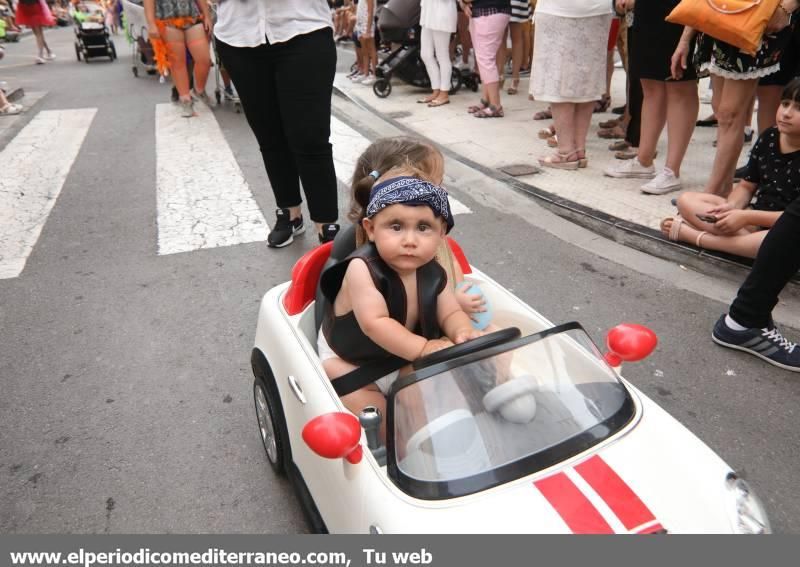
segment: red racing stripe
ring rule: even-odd
[[[650,510],[619,475],[599,456],[596,455],[574,467],[574,468],[604,501],[629,531],[647,524],[653,523],[656,519]],[[652,530],[647,529],[638,533],[645,533]],[[659,530],[661,525],[656,524]]]
[[[594,506],[571,480],[563,473],[559,473],[536,481],[533,483],[553,507],[572,531],[577,534],[613,534],[613,530]]]

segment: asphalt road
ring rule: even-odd
[[[8,47],[0,78],[46,94],[28,116],[50,109],[97,108],[97,114],[24,271],[19,277],[0,280],[0,525],[2,533],[256,533],[297,533],[307,529],[289,485],[273,477],[263,454],[252,405],[249,356],[261,294],[286,278],[295,260],[316,243],[311,233],[284,250],[271,250],[259,242],[163,256],[156,255],[154,106],[169,99],[168,88],[149,77],[134,79],[123,40],[117,39],[120,61],[85,64],[73,60],[71,29],[47,32],[59,60],[45,66],[32,66],[32,38]],[[763,498],[776,532],[800,532],[800,497],[797,492],[800,437],[795,426],[800,387],[797,376],[712,345],[709,329],[726,306],[674,283],[674,266],[648,259],[568,225],[501,183],[486,181],[462,164],[448,158],[448,189],[474,213],[457,217],[456,235],[472,262],[555,322],[579,320],[598,343],[605,329],[625,320],[650,325],[659,335],[660,347],[648,361],[624,367],[625,375],[745,475]],[[214,113],[267,221],[272,223],[274,203],[254,138],[242,117],[223,107]],[[369,138],[396,133],[390,125],[337,98],[334,113]],[[346,211],[346,193],[340,188],[341,209]]]

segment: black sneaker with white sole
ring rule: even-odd
[[[322,224],[321,232],[318,236],[321,245],[327,242],[333,241],[336,235],[340,229],[340,225],[333,223]]]
[[[741,331],[731,329],[725,322],[726,315],[722,315],[715,325],[712,334],[713,341],[720,345],[752,354],[771,364],[784,369],[800,373],[800,351],[796,344],[785,339],[774,325],[763,329],[751,328]]]
[[[292,243],[294,236],[305,231],[302,215],[294,220],[290,220],[290,216],[289,209],[276,209],[276,222],[268,236],[268,247],[278,248],[286,246]]]

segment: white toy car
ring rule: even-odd
[[[387,445],[381,446],[375,425],[380,418],[368,409],[357,419],[343,407],[322,367],[316,351],[319,312],[315,317],[316,287],[323,265],[352,251],[352,235],[345,231],[332,243],[317,247],[296,262],[291,280],[268,291],[262,300],[252,358],[256,414],[268,459],[276,473],[289,475],[315,532],[352,533],[769,533],[770,525],[761,504],[745,482],[705,444],[632,385],[620,378],[607,360],[640,358],[656,345],[643,327],[618,327],[610,337],[611,354],[602,356],[578,322],[556,326],[487,276],[470,266],[455,241],[450,244],[467,278],[479,284],[494,310],[493,322],[503,330],[439,352],[417,362],[415,372],[395,381],[387,400]]]

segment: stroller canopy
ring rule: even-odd
[[[378,25],[381,30],[392,30],[407,29],[418,25],[420,20],[421,6],[421,0],[389,0],[382,8],[378,17]]]

